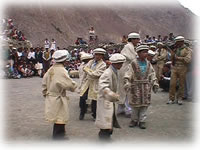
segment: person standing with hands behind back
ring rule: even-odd
[[[64,139],[65,133],[65,124],[68,122],[69,118],[69,110],[68,105],[69,99],[66,95],[66,90],[69,91],[74,92],[77,86],[76,82],[75,82],[69,77],[68,73],[65,68],[65,66],[69,60],[70,57],[68,51],[64,50],[57,50],[53,55],[53,59],[54,59],[56,63],[46,72],[43,78],[42,85],[42,91],[43,95],[45,98],[45,114],[46,120],[52,123],[54,123],[53,130],[53,139]]]
[[[159,87],[156,76],[156,74],[150,62],[146,60],[146,58],[148,54],[149,47],[145,45],[141,45],[136,48],[137,55],[138,53],[138,58],[130,64],[128,70],[125,74],[124,79],[124,86],[125,90],[128,94],[128,97],[129,103],[132,108],[131,121],[129,125],[131,128],[136,126],[139,124],[140,129],[146,129],[145,121],[146,119],[146,115],[147,109],[151,102],[151,90],[152,86],[153,88],[154,93],[156,93]]]

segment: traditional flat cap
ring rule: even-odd
[[[107,52],[102,48],[97,48],[95,49],[94,49],[93,53],[96,54],[105,54]]]
[[[14,47],[11,49],[15,50],[18,48]]]
[[[149,47],[152,48],[156,49],[156,46],[152,45]]]
[[[136,48],[136,52],[138,52],[144,50],[149,50],[149,46],[145,45],[141,45]]]
[[[52,57],[55,61],[56,62],[63,62],[70,59],[70,56],[68,51],[66,50],[59,50],[55,51]]]
[[[132,39],[130,38],[136,39],[140,39],[140,35],[137,33],[131,33],[128,35],[128,39]]]
[[[111,63],[122,63],[126,61],[126,59],[124,55],[117,53],[116,53],[112,55],[109,59]]]
[[[155,56],[156,53],[154,51],[150,50],[148,50],[148,54],[152,56]]]
[[[93,57],[94,56],[88,53],[82,53],[80,58],[81,60],[92,59]]]
[[[182,36],[178,36],[175,38],[175,42],[182,41],[184,41],[186,39]]]
[[[158,42],[157,45],[162,45],[163,47],[163,43],[162,42]]]

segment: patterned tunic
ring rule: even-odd
[[[125,84],[124,87],[129,87],[128,96],[129,104],[132,106],[137,107],[144,106],[148,106],[151,102],[151,89],[153,85],[158,85],[157,80],[154,69],[149,61],[145,60],[146,62],[146,69],[143,73],[142,71],[139,64],[138,60],[134,61],[129,65],[128,71],[125,73],[124,80]]]

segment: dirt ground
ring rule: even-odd
[[[40,143],[52,141],[51,137],[52,133],[52,124],[45,121],[44,114],[44,99],[41,93],[41,87],[42,79],[38,77],[32,77],[34,78],[14,79],[3,79],[4,88],[3,92],[4,98],[4,111],[3,109],[4,117],[4,141],[7,142],[36,142]],[[185,143],[190,143],[194,141],[194,137],[195,131],[193,125],[194,119],[193,115],[196,102],[184,101],[182,106],[175,104],[171,105],[167,105],[166,102],[168,98],[168,94],[160,89],[157,94],[152,94],[152,105],[149,107],[147,115],[147,129],[143,130],[138,128],[129,128],[128,126],[130,119],[123,116],[117,117],[122,128],[120,129],[115,129],[112,136],[113,142],[131,143],[131,144],[143,142],[160,143],[174,143],[178,144]],[[91,114],[86,114],[84,121],[79,121],[79,94],[68,92],[70,99],[70,122],[66,125],[66,129],[69,140],[65,142],[77,142],[82,143],[89,142],[95,143],[99,141],[97,136],[99,129],[95,126],[91,116]],[[78,82],[78,78],[73,80]]]

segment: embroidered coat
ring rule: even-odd
[[[124,87],[129,89],[128,92],[128,96],[129,104],[134,107],[148,106],[151,102],[151,90],[152,86],[156,85],[158,86],[156,75],[154,70],[150,62],[146,60],[147,65],[146,68],[146,73],[145,71],[143,75],[137,60],[134,60],[129,66],[128,70],[125,74],[124,79],[124,83],[125,83]]]

